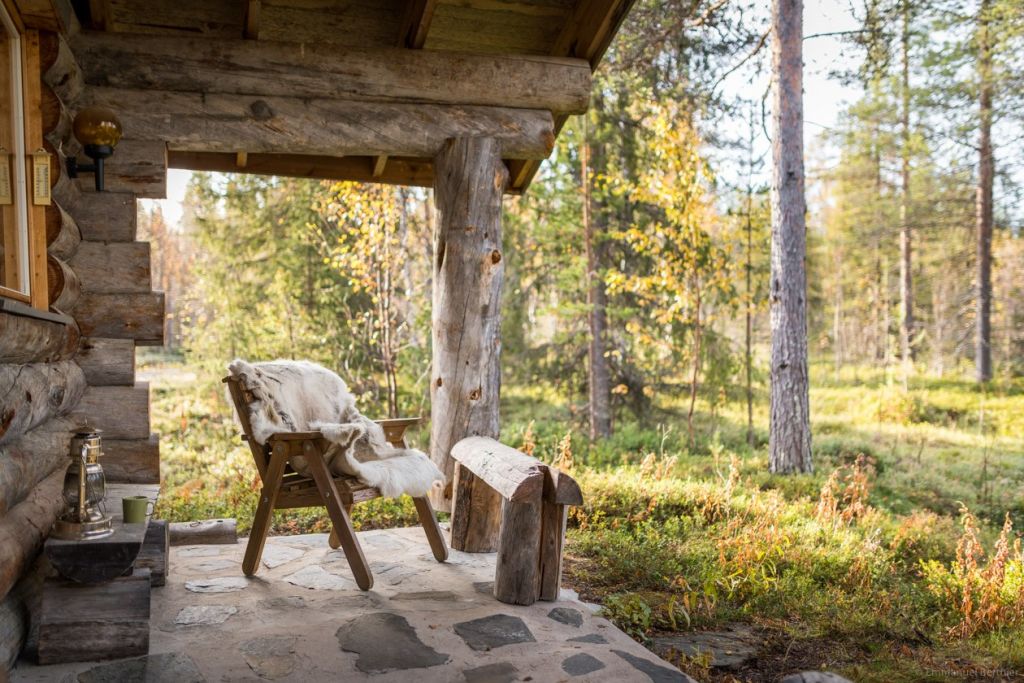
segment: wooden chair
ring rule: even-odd
[[[222,380],[227,384],[244,433],[243,438],[249,445],[263,485],[243,561],[243,572],[250,577],[257,571],[274,510],[318,506],[326,506],[333,528],[329,540],[331,548],[342,547],[360,590],[370,590],[373,578],[351,523],[350,513],[353,505],[380,497],[380,492],[350,476],[335,476],[330,473],[323,456],[331,445],[319,432],[286,432],[273,434],[265,445],[258,443],[253,436],[248,407],[254,398],[237,377],[227,377]],[[433,510],[426,498],[414,498],[415,506],[435,559],[444,563],[449,553]],[[379,421],[389,442],[398,447],[405,447],[404,434],[407,427],[418,422],[421,418],[403,418]],[[289,456],[300,455],[306,457],[312,477],[306,477],[293,470],[288,464]]]

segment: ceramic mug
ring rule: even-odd
[[[123,520],[125,524],[145,523],[147,518],[152,512],[150,506],[154,504],[147,496],[129,496],[122,499],[123,516]]]

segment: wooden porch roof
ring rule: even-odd
[[[439,136],[493,135],[503,140],[511,193],[521,192],[528,186],[569,115],[585,110],[590,78],[634,0],[71,0],[14,0],[36,26],[67,34],[88,86],[83,102],[102,101],[123,116],[126,139],[166,139],[171,167],[425,185],[432,184],[434,154]]]

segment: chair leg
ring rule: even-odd
[[[341,545],[337,532],[332,524],[331,531],[328,540],[329,548],[337,550]],[[352,505],[344,505],[344,508],[350,519],[352,515]]]
[[[263,482],[263,486],[246,549],[242,565],[243,571],[246,576],[253,576],[258,569],[267,534],[270,528],[275,507],[287,458],[286,446],[275,446],[268,465]]]
[[[413,498],[421,525],[426,535],[434,556],[438,562],[445,562],[448,557],[448,548],[437,521],[436,515],[427,498]]]
[[[305,442],[303,447],[310,471],[324,500],[334,528],[359,588],[365,591],[372,587],[373,579],[366,560],[356,536],[349,517],[342,504],[334,480],[330,474],[319,449],[313,442]]]

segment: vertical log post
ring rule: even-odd
[[[434,244],[431,459],[444,471],[448,485],[430,500],[436,509],[453,512],[451,547],[465,552],[489,552],[496,549],[501,513],[501,497],[464,467],[455,473],[456,464],[449,455],[453,444],[467,436],[497,437],[499,429],[500,351],[500,299],[503,277],[501,230],[502,196],[508,181],[508,172],[501,159],[500,142],[487,138],[449,139],[435,159],[435,198],[437,214]],[[452,507],[454,495],[468,503]]]
[[[540,594],[541,574],[540,558],[542,534],[543,489],[538,489],[526,500],[517,502],[509,500],[502,501],[499,550],[495,569],[494,593],[495,598],[507,604],[528,605],[533,604]]]

